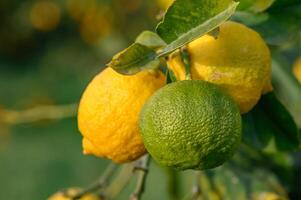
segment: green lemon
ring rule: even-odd
[[[208,169],[216,167],[222,164],[230,158],[239,146],[241,139],[241,131],[242,127],[239,109],[230,96],[223,91],[219,86],[199,80],[190,80],[188,81],[181,81],[167,85],[156,92],[147,102],[144,106],[140,115],[140,127],[141,133],[145,146],[148,151],[157,162],[163,165],[173,167],[181,170],[190,169]]]

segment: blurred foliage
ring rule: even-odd
[[[157,22],[156,18],[167,6],[166,2],[158,0],[36,0],[1,0],[0,8],[0,117],[11,110],[28,109],[43,105],[57,105],[77,103],[85,86],[94,74],[101,70],[114,54],[128,46],[142,30],[153,30]],[[94,181],[101,173],[108,162],[104,160],[81,155],[81,138],[76,127],[76,119],[71,117],[64,120],[45,120],[30,124],[9,125],[0,120],[0,199],[21,200],[44,199],[60,189],[76,186],[83,187]],[[243,146],[240,153],[235,156],[231,162],[219,168],[201,174],[200,179],[203,191],[211,191],[203,194],[203,199],[234,199],[238,196],[242,199],[261,199],[262,195],[276,195],[285,199],[289,194],[290,199],[301,199],[301,152],[287,153],[265,153]],[[258,31],[271,47],[273,58],[273,84],[276,94],[293,115],[300,129],[301,125],[301,85],[293,74],[293,65],[301,54],[301,0],[270,0],[258,1],[242,0],[238,11],[232,19],[244,23]],[[173,199],[191,195],[191,189],[196,177],[192,170],[181,173],[162,168],[152,163],[144,199]],[[135,180],[132,180],[118,198],[125,200],[134,187]]]
[[[53,121],[45,120],[30,124],[11,125],[3,123],[1,116],[8,112],[16,116],[15,110],[29,109],[46,105],[53,106],[57,105],[77,103],[84,88],[94,74],[101,70],[114,54],[128,45],[140,31],[154,26],[156,17],[160,9],[153,1],[134,0],[130,2],[123,0],[40,0],[30,0],[26,1],[14,0],[1,0],[0,5],[0,143],[0,186],[1,190],[0,199],[29,199],[44,199],[60,189],[76,186],[83,187],[94,181],[101,173],[108,161],[82,155],[81,138],[78,132],[75,118],[59,121]],[[28,116],[28,111],[22,113]]]

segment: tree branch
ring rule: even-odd
[[[109,180],[115,171],[115,170],[117,167],[117,165],[113,163],[110,163],[108,167],[105,170],[103,174],[99,180],[95,183],[91,185],[85,189],[78,193],[74,196],[68,197],[71,198],[72,200],[76,200],[79,199],[85,195],[91,192],[97,191],[98,190],[106,186]]]
[[[194,186],[193,184],[192,193],[192,198],[190,199],[194,200],[198,200],[201,196],[202,191],[201,190],[200,180],[202,172],[201,171],[197,171],[196,174],[196,178]]]
[[[66,118],[76,116],[77,104],[70,104],[66,105],[58,105],[40,106],[21,111],[11,110],[6,110],[4,109],[0,110],[0,122],[2,122],[8,124],[14,124],[31,123],[42,120],[50,120]]]
[[[138,177],[136,187],[133,193],[131,194],[130,199],[131,200],[140,200],[142,195],[144,191],[146,178],[148,173],[149,159],[149,155],[145,155],[139,160],[134,170],[138,172]]]

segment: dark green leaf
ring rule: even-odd
[[[143,31],[136,39],[136,43],[138,43],[148,47],[152,49],[155,49],[160,48],[166,46],[166,44],[156,33],[149,31]]]
[[[178,81],[177,80],[172,70],[167,69],[166,74],[167,79],[166,82],[168,84],[174,82]]]
[[[263,96],[258,104],[252,111],[247,114],[243,116],[243,129],[244,133],[243,138],[244,142],[267,153],[274,153],[278,151],[292,151],[297,149],[300,145],[300,134],[295,123],[293,119],[286,109],[279,101],[273,91]]]
[[[156,68],[159,66],[160,62],[156,57],[157,56],[155,51],[149,48],[148,47],[138,43],[135,43],[123,51],[114,56],[112,60],[107,66],[112,68],[119,73],[127,75],[138,73],[140,71],[144,69],[151,69]]]
[[[168,10],[162,22],[158,26],[156,30],[158,34],[168,45],[164,48],[160,54],[161,57],[175,50],[205,34],[209,32],[217,27],[226,20],[234,13],[238,3],[231,0],[226,0],[222,1],[218,0],[176,0],[172,6]]]
[[[272,69],[273,85],[275,86],[277,93],[282,101],[285,102],[287,107],[290,111],[301,128],[301,114],[300,116],[301,110],[301,86],[297,79],[293,76],[291,69],[290,58],[285,58],[280,52],[273,50],[272,53],[273,60],[272,63]]]
[[[297,42],[299,35],[299,31],[301,24],[301,17],[294,13],[293,10],[289,9],[284,9],[280,11],[282,12],[276,12],[272,13],[270,12],[267,19],[262,21],[262,23],[256,23],[252,28],[259,32],[264,39],[269,45],[278,46],[286,46],[295,45]],[[301,13],[301,8],[300,6],[299,13]]]
[[[292,6],[300,5],[300,0],[276,0],[274,4],[272,5],[272,9],[276,9],[281,8]]]

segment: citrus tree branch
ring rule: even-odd
[[[202,194],[200,182],[202,172],[200,171],[196,171],[196,176],[195,183],[192,188],[192,196],[191,200],[198,200],[201,196],[201,192]]]
[[[31,123],[36,122],[42,120],[50,120],[67,118],[76,116],[77,104],[69,104],[65,105],[56,105],[40,106],[24,110],[19,111],[15,110],[0,110],[0,122],[12,125],[17,124],[27,123]]]
[[[124,164],[119,173],[116,177],[112,182],[110,186],[105,189],[105,190],[100,192],[100,195],[102,199],[111,200],[111,199],[115,199],[127,185],[130,180],[133,176],[134,167],[134,163],[130,163],[128,164]]]
[[[130,199],[131,200],[140,200],[142,195],[144,191],[144,189],[146,178],[148,173],[148,169],[150,158],[149,160],[149,155],[145,155],[138,161],[137,166],[133,169],[138,172],[138,177],[136,187],[133,193],[131,194]]]
[[[117,165],[111,162],[105,170],[103,174],[97,182],[91,185],[85,189],[78,193],[74,196],[70,197],[71,199],[75,200],[79,199],[85,195],[91,192],[97,191],[98,190],[102,188],[107,186],[109,180],[112,176],[115,171],[115,170],[117,167]]]

